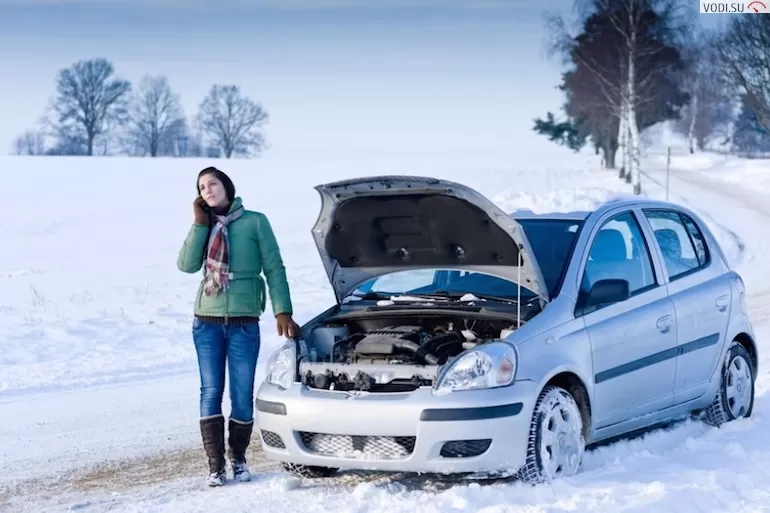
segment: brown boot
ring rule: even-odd
[[[232,467],[234,479],[241,482],[246,482],[251,480],[251,476],[250,471],[247,465],[245,454],[251,438],[253,427],[253,422],[245,423],[230,419],[228,424],[229,432],[229,436],[228,440],[229,446],[228,454]]]
[[[218,416],[208,417],[200,420],[200,427],[203,444],[208,459],[209,473],[207,480],[208,486],[222,486],[225,482],[225,446],[224,423],[224,417],[220,415]]]

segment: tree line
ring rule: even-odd
[[[697,14],[690,12],[693,4],[679,0],[574,0],[577,28],[573,30],[562,16],[551,16],[547,22],[549,55],[560,58],[565,68],[559,88],[564,94],[563,117],[548,112],[544,119],[535,119],[533,130],[577,151],[590,143],[609,170],[619,166],[619,176],[634,184],[635,193],[640,193],[640,151],[642,131],[662,122],[669,122],[677,132],[687,137],[690,153],[705,150],[712,141],[728,146],[733,151],[749,155],[770,151],[770,60],[767,52],[770,47],[770,17],[749,14],[732,17],[723,30],[706,30],[697,25]]]
[[[178,95],[174,93],[166,77],[145,75],[136,88],[131,82],[116,75],[113,63],[103,57],[87,60],[81,60],[58,72],[56,79],[56,93],[47,106],[38,126],[23,133],[13,143],[12,152],[21,155],[124,155],[148,157],[246,157],[258,155],[265,147],[265,139],[261,129],[268,120],[268,113],[263,106],[244,95],[237,85],[213,85],[198,106],[197,114],[188,121]]]

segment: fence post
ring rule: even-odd
[[[666,195],[666,201],[669,201],[669,181],[670,173],[671,151],[671,146],[667,146],[667,154],[666,177],[666,185],[665,189]]]

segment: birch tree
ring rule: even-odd
[[[661,80],[672,71],[683,72],[684,68],[677,46],[686,42],[693,26],[686,8],[680,0],[578,0],[577,9],[585,14],[598,14],[608,20],[621,43],[622,57],[619,64],[621,80],[617,97],[619,101],[619,145],[623,154],[624,172],[633,184],[635,194],[641,194],[640,115],[644,115],[663,93],[659,88]],[[682,96],[680,107],[688,98]]]
[[[675,44],[686,32],[687,24],[674,9],[674,4],[641,0],[581,0],[576,3],[576,9],[580,17],[582,33],[572,36],[563,17],[551,17],[549,31],[553,36],[550,49],[552,53],[560,54],[574,69],[565,74],[565,86],[570,92],[565,110],[592,114],[592,137],[605,138],[605,157],[614,145],[621,153],[621,176],[633,183],[636,194],[641,193],[640,131],[660,121],[677,117],[679,109],[687,102],[687,96],[681,89],[677,74],[683,70],[683,62]],[[607,133],[608,127],[615,132],[613,136]]]

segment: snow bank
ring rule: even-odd
[[[770,192],[770,159],[751,159],[713,152],[698,152],[692,155],[679,149],[672,152],[671,163],[671,168],[680,171],[691,173],[695,176],[703,176],[742,186],[748,190],[765,193]],[[650,162],[660,169],[665,169],[666,157],[664,149],[658,147],[651,155]]]

